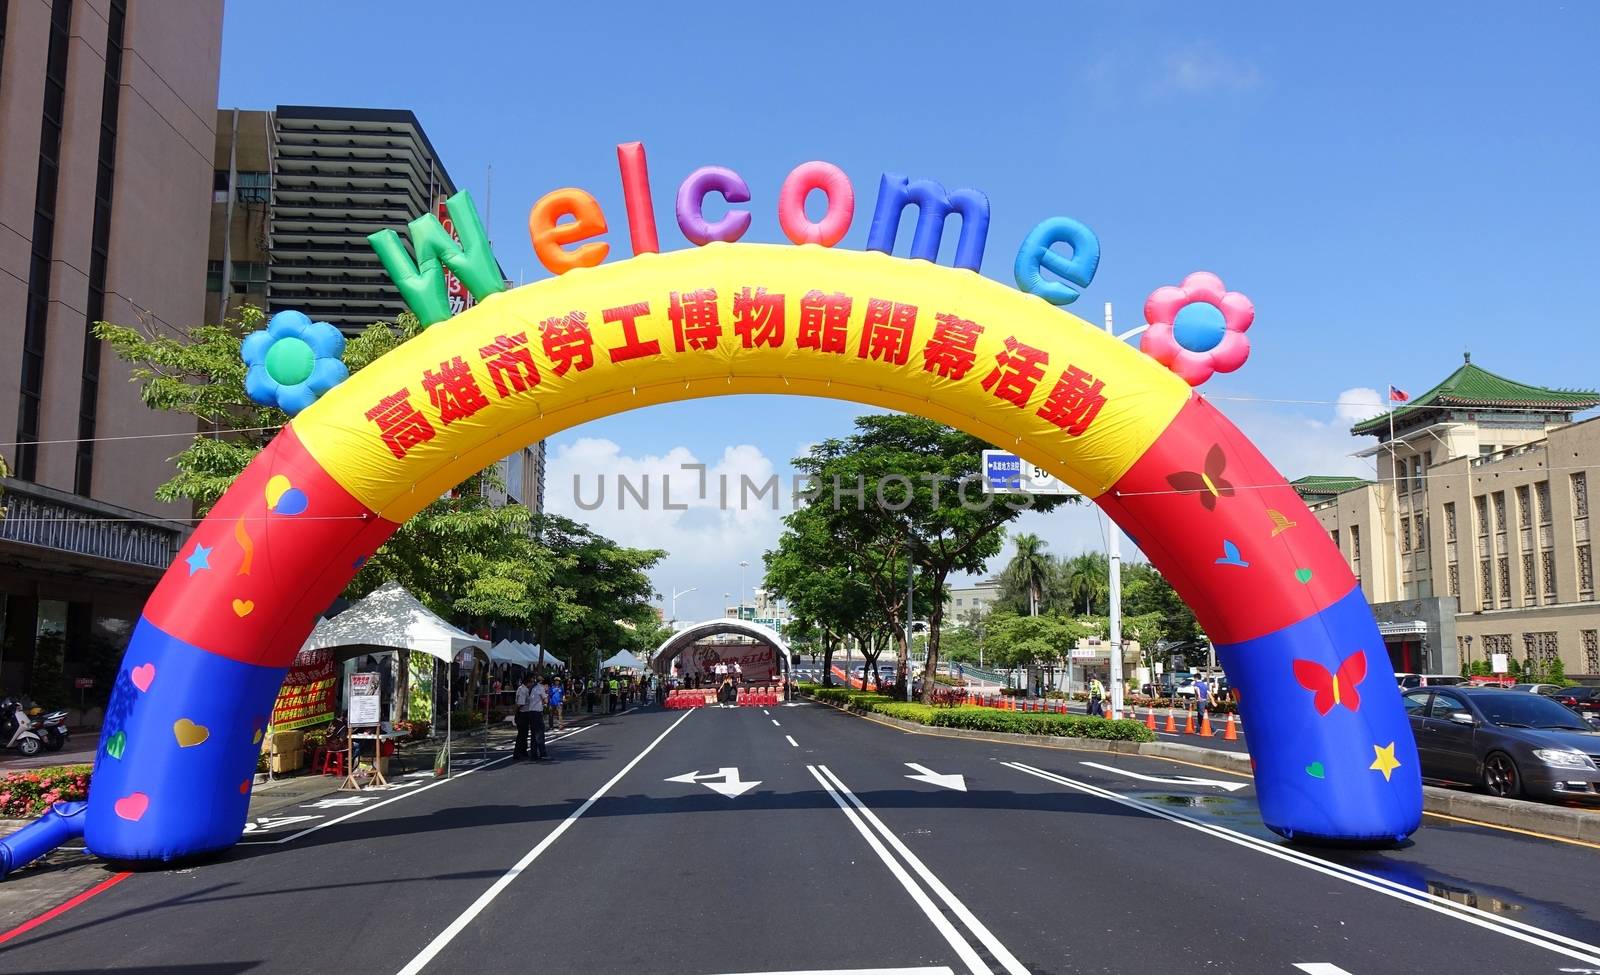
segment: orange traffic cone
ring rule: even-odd
[[[1228,716],[1228,720],[1224,735],[1224,740],[1229,741],[1237,741],[1238,737],[1234,714],[1230,713]]]
[[[1199,734],[1202,737],[1213,737],[1214,733],[1211,727],[1209,719],[1209,711],[1202,716]]]
[[[1174,716],[1169,706],[1167,711],[1165,724],[1163,730],[1167,733],[1172,734],[1177,732]]]
[[[1189,735],[1195,734],[1196,730],[1192,711],[1186,711],[1186,718],[1184,734]]]
[[[1147,711],[1147,717],[1145,725],[1148,730],[1155,731],[1157,726],[1156,723],[1153,708],[1149,708]]]

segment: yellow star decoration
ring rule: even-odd
[[[1394,754],[1395,743],[1391,742],[1386,746],[1379,746],[1374,743],[1375,759],[1368,769],[1382,771],[1386,781],[1390,780],[1393,770],[1400,767],[1401,763],[1397,760]]]

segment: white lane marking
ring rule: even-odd
[[[946,966],[934,967],[876,969],[823,970],[812,970],[796,972],[741,973],[741,975],[954,975],[953,970]]]
[[[692,709],[685,712],[528,852],[399,971],[398,975],[416,975],[530,865],[620,780],[635,767],[666,737],[693,713]]]
[[[993,971],[982,960],[975,950],[918,885],[912,879],[835,788],[833,784],[819,772],[819,767],[807,765],[807,769],[817,780],[928,918],[944,937],[973,975],[993,975]]]
[[[1352,975],[1344,969],[1331,963],[1316,962],[1314,963],[1297,963],[1294,967],[1307,975]]]
[[[827,766],[817,766],[878,832],[891,848],[895,850],[949,909],[983,945],[1010,975],[1030,975],[1029,971],[945,885],[877,817]]]
[[[764,708],[763,710],[763,714],[766,715],[770,716],[770,711]]]
[[[722,767],[716,772],[703,774],[695,771],[664,779],[666,782],[703,785],[730,798],[738,797],[752,788],[761,784],[760,780],[741,780],[738,767]]]
[[[1125,769],[1088,761],[1084,761],[1080,764],[1126,777],[1148,782],[1163,784],[1198,786],[1214,786],[1232,792],[1247,788],[1250,783],[1214,780],[1184,776],[1170,777],[1151,776]]]
[[[1002,762],[1006,767],[1097,796],[1278,859],[1392,897],[1481,928],[1595,965],[1600,965],[1600,947],[1514,920],[1497,916],[1392,881],[1222,827],[1210,824],[1121,795],[1115,792],[1016,762]]]
[[[912,768],[917,774],[904,776],[910,779],[922,781],[938,786],[962,792],[967,792],[964,778],[961,774],[955,773],[943,774],[934,772],[926,766],[916,763],[906,762],[906,766]]]
[[[794,747],[799,747],[797,742],[791,737],[793,736],[785,735],[786,740]]]
[[[775,726],[781,726],[779,722],[775,719],[771,719],[771,723]]]

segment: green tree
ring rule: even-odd
[[[991,658],[999,667],[1026,668],[1031,672],[1040,668],[1061,666],[1079,640],[1095,633],[1091,624],[1053,614],[1022,616],[1003,612],[991,614],[988,635]]]
[[[1049,544],[1038,536],[1030,533],[1021,533],[1014,537],[1015,549],[1014,554],[1000,574],[1001,588],[1000,601],[1007,603],[1019,614],[1034,615],[1042,610],[1052,597],[1058,574],[1050,556],[1044,551]]]
[[[819,630],[823,653],[823,686],[832,686],[832,658],[848,637],[854,637],[865,653],[870,652],[867,670],[875,675],[878,647],[871,634],[882,626],[879,607],[866,580],[865,570],[858,573],[859,553],[853,549],[841,554],[833,540],[829,515],[824,507],[809,506],[798,509],[785,517],[785,528],[775,548],[765,554],[764,585],[786,601],[797,619]]]
[[[539,644],[581,671],[595,661],[597,653],[605,657],[628,644],[628,625],[653,627],[657,621],[650,600],[655,590],[647,572],[667,555],[664,551],[635,549],[621,545],[574,520],[555,514],[540,514],[531,518],[532,537],[545,549],[553,571],[549,584],[530,604],[530,626]]]
[[[1109,613],[1109,559],[1105,553],[1095,552],[1083,552],[1066,560],[1059,566],[1069,612],[1080,612],[1084,614]]]

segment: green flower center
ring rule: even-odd
[[[305,382],[312,374],[315,362],[315,355],[308,343],[298,337],[285,337],[274,342],[267,353],[265,364],[268,373],[279,385],[290,386]]]

